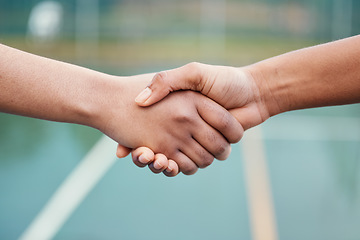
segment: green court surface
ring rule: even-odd
[[[116,144],[103,137],[97,130],[82,126],[44,121],[0,113],[0,240],[42,240],[46,239],[65,240],[308,240],[360,240],[360,104],[353,105],[296,111],[275,116],[260,126],[246,132],[241,142],[233,146],[231,155],[227,161],[219,161],[191,176],[180,175],[174,178],[153,174],[148,168],[140,169],[133,164],[130,157],[115,159]],[[60,30],[53,40],[30,33],[30,17],[36,4],[43,1],[3,0],[0,9],[0,43],[25,51],[116,75],[125,76],[174,68],[193,61],[232,66],[243,66],[294,50],[357,34],[360,32],[360,1],[348,0],[301,1],[279,0],[241,1],[237,0],[195,1],[113,1],[67,0],[59,1],[64,9],[63,25],[55,21],[51,29]],[[48,22],[41,16],[38,28]]]
[[[247,132],[240,144],[234,145],[230,158],[223,162],[215,161],[213,165],[192,176],[180,175],[174,178],[151,174],[149,170],[135,167],[130,158],[116,160],[90,190],[88,194],[72,210],[54,207],[56,211],[48,216],[41,230],[48,229],[64,210],[70,213],[53,233],[53,239],[180,239],[230,239],[256,239],[256,221],[270,218],[272,231],[276,239],[308,240],[331,239],[355,240],[360,238],[360,110],[360,105],[346,106],[298,111],[276,116],[254,130],[262,133],[257,137],[263,148],[251,143]],[[0,114],[0,239],[18,239],[33,222],[70,175],[102,135],[95,130],[85,127]],[[250,158],[262,152],[264,157],[266,178],[270,192],[269,199],[256,199],[249,197],[253,187],[261,184],[264,178],[257,169],[253,169],[250,183],[246,164],[258,161]],[[73,188],[59,205],[71,200],[89,184],[85,182]],[[115,156],[115,149],[109,153],[113,146],[103,149],[104,153],[97,157],[99,166],[108,161],[109,156]],[[274,216],[267,216],[268,212],[258,208],[263,203],[272,209]],[[257,220],[251,207],[255,207],[261,216]]]

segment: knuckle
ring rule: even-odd
[[[224,112],[222,115],[221,120],[219,123],[219,129],[230,143],[236,143],[240,141],[243,135],[243,129],[241,125],[230,115],[228,113]]]
[[[188,165],[184,165],[183,167],[182,165],[181,171],[183,174],[188,175],[192,175],[196,173],[198,169],[196,168],[198,167]]]
[[[199,68],[201,64],[198,62],[194,62],[196,61],[186,64],[186,67],[190,70],[194,70],[195,71]]]
[[[179,112],[175,117],[176,122],[180,123],[189,124],[193,123],[195,119],[194,118],[193,114],[191,114],[191,113],[187,111],[182,111],[184,112]]]
[[[234,124],[229,124],[227,128],[228,128],[227,140],[231,143],[236,143],[240,141],[243,136],[244,132],[243,128],[240,123],[235,120]]]
[[[215,152],[215,156],[219,156],[225,154],[223,153],[227,152],[230,147],[230,144],[228,143],[221,143],[217,145]]]
[[[153,83],[158,82],[156,83],[160,83],[160,84],[165,82],[167,74],[166,71],[163,71],[156,73],[153,79],[154,79]]]
[[[188,86],[187,87],[194,90],[198,90],[198,92],[201,88],[201,84],[202,80],[201,75],[202,64],[197,62],[192,62],[186,65],[185,64],[186,71],[190,74],[188,75],[192,76],[188,82]]]
[[[209,166],[213,163],[214,159],[214,157],[209,155],[204,157],[203,156],[202,160],[199,165],[200,168],[205,168]]]
[[[211,164],[213,162],[214,158],[212,155],[205,150],[201,148],[202,149],[198,149],[196,152],[197,155],[199,160],[197,161],[196,161],[199,168],[205,168]]]

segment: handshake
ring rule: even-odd
[[[105,111],[102,116],[109,119],[105,129],[99,129],[118,142],[117,156],[121,158],[132,152],[132,157],[135,164],[140,167],[148,166],[155,173],[163,172],[167,176],[174,176],[181,172],[187,175],[195,173],[198,168],[204,168],[210,165],[214,159],[225,160],[229,155],[231,150],[230,143],[237,143],[241,138],[245,130],[266,120],[270,115],[268,107],[261,100],[259,87],[252,76],[250,68],[238,68],[219,66],[214,66],[197,63],[191,63],[179,68],[161,72],[154,75],[143,75],[126,78],[120,82],[124,85],[121,89],[127,89],[118,95],[123,97],[121,116],[116,112],[118,108],[113,108],[113,112]],[[148,85],[150,77],[154,77]]]
[[[131,152],[135,164],[140,167],[149,166],[154,173],[162,172],[167,176],[175,176],[180,172],[187,174],[194,174],[198,168],[203,168],[211,164],[215,158],[225,160],[230,154],[230,144],[238,142],[243,135],[244,131],[261,123],[270,117],[280,113],[298,109],[356,103],[360,103],[360,35],[283,54],[242,68],[191,63],[179,68],[158,73],[127,77],[112,76],[77,66],[29,54],[0,44],[0,112],[8,113],[55,121],[81,124],[96,128],[118,142],[117,157],[125,157]]]

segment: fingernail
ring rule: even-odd
[[[162,167],[162,165],[157,162],[159,161],[155,161],[154,164],[154,168],[158,170],[160,170]]]
[[[140,155],[138,159],[139,161],[140,162],[144,164],[147,164],[149,160],[144,156],[142,155]]]
[[[142,103],[144,103],[150,96],[152,92],[152,90],[148,87],[147,87],[136,97],[135,102]]]
[[[166,173],[167,171],[169,173],[173,171],[173,169],[169,167],[166,169]]]

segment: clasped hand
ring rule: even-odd
[[[117,151],[117,157],[125,157],[131,150],[134,163],[140,167],[148,166],[155,173],[163,172],[166,176],[176,176],[180,171],[187,175],[195,173],[198,168],[203,168],[211,164],[214,158],[221,160],[226,159],[230,152],[230,143],[235,143],[240,140],[245,130],[266,120],[269,116],[265,107],[261,102],[259,91],[251,76],[251,72],[241,68],[218,66],[213,66],[197,63],[192,63],[179,68],[159,73],[154,76],[152,81],[136,98],[136,102],[142,109],[136,109],[136,118],[147,120],[140,124],[132,123],[132,134],[144,136],[140,141],[135,141],[131,144],[120,142]],[[183,91],[171,93],[178,90],[194,90],[192,91]]]

